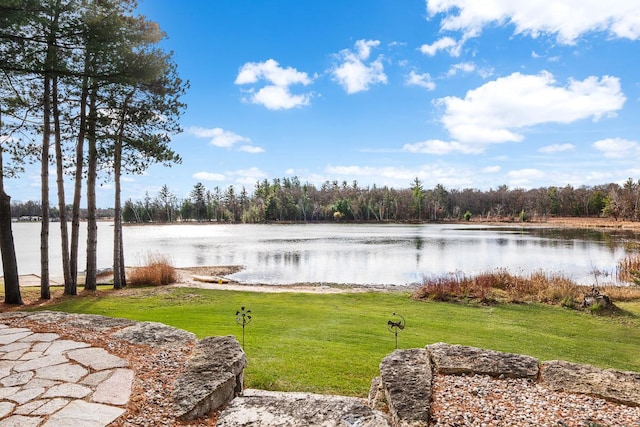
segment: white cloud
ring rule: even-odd
[[[197,172],[192,175],[194,179],[202,181],[224,181],[226,178],[224,174],[207,172]]]
[[[358,40],[355,44],[355,50],[353,51],[346,49],[341,51],[338,56],[342,62],[331,71],[335,81],[342,85],[348,94],[351,94],[368,90],[371,85],[378,84],[387,82],[387,78],[382,61],[382,57],[379,57],[373,61],[367,62],[371,54],[371,49],[379,46],[380,42],[376,40]]]
[[[553,76],[546,71],[536,75],[525,75],[517,73],[491,81],[476,89],[468,91],[464,98],[450,97],[440,98],[436,102],[444,107],[445,111],[441,120],[454,140],[464,143],[494,143],[523,141],[524,136],[516,131],[523,128],[545,123],[569,123],[582,119],[590,118],[597,120],[604,116],[614,115],[617,110],[621,109],[626,99],[620,88],[620,82],[618,78],[607,76],[599,78],[592,76],[582,81],[571,80],[563,87],[557,85]]]
[[[497,166],[489,166],[482,169],[481,172],[484,173],[488,174],[492,173],[496,173],[500,172],[501,168],[502,167],[495,165]]]
[[[468,169],[461,170],[435,163],[437,164],[427,164],[414,168],[396,167],[392,166],[382,167],[358,166],[354,165],[350,166],[329,166],[323,171],[327,174],[334,175],[339,179],[344,180],[356,179],[362,183],[369,183],[378,185],[388,185],[398,188],[407,188],[413,180],[417,177],[422,180],[426,186],[442,184],[446,187],[466,187],[474,184],[473,172]],[[330,177],[323,177],[324,180],[334,178]]]
[[[515,186],[529,186],[536,181],[547,177],[547,173],[538,169],[529,168],[527,169],[514,170],[507,173],[507,177],[509,180],[509,184]]]
[[[238,85],[254,85],[263,81],[268,83],[256,91],[254,87],[248,92],[252,95],[248,98],[249,103],[260,104],[271,110],[288,109],[309,105],[313,94],[311,93],[305,93],[296,95],[291,92],[290,86],[298,84],[306,86],[312,83],[312,80],[307,73],[301,72],[291,67],[283,68],[274,59],[268,59],[267,61],[259,63],[249,62],[242,66],[234,83]]]
[[[187,133],[191,134],[199,138],[210,138],[209,144],[223,148],[232,148],[236,143],[243,142],[252,142],[249,138],[241,136],[230,131],[227,131],[221,128],[213,128],[191,127],[187,129]]]
[[[621,138],[609,138],[600,140],[593,143],[593,147],[597,150],[603,153],[605,158],[614,159],[634,158],[640,154],[640,143],[636,141],[633,141]]]
[[[239,151],[245,152],[253,154],[262,153],[265,151],[262,147],[253,146],[249,145],[243,145],[238,148]]]
[[[468,74],[469,73],[477,72],[482,78],[488,78],[493,74],[493,70],[490,68],[479,68],[475,63],[471,62],[461,62],[463,63],[458,63],[451,66],[447,73],[447,77],[452,77],[460,72]]]
[[[435,90],[436,85],[429,73],[419,74],[412,70],[407,78],[407,84],[412,85],[419,86],[431,91]]]
[[[258,181],[267,178],[268,174],[256,167],[252,167],[248,169],[240,169],[232,172],[228,172],[229,175],[235,177],[235,181],[240,184],[245,185],[253,185]]]
[[[542,147],[538,150],[539,152],[547,154],[551,154],[560,152],[571,151],[575,150],[575,145],[568,143],[564,143],[566,144],[555,144],[549,145]]]
[[[290,92],[288,87],[269,85],[262,88],[251,97],[253,103],[263,105],[270,110],[289,109],[296,107],[310,105],[311,94],[294,95]]]
[[[448,51],[450,55],[456,57],[460,55],[462,43],[457,42],[453,38],[449,37],[444,37],[431,44],[424,44],[420,47],[420,51],[424,54],[431,56],[434,56],[438,51],[443,50]]]
[[[555,36],[560,44],[574,44],[579,37],[590,32],[607,32],[611,37],[637,40],[640,36],[640,2],[634,0],[606,2],[599,0],[539,0],[535,1],[493,0],[489,2],[473,0],[427,0],[427,12],[430,18],[443,13],[440,25],[442,30],[463,32],[465,37],[474,37],[479,35],[484,28],[490,25],[514,25],[516,34],[524,34],[535,38],[542,34]]]
[[[412,144],[405,144],[402,150],[414,153],[420,153],[444,155],[454,152],[459,152],[465,154],[478,154],[484,151],[485,147],[481,145],[474,145],[464,144],[454,141],[449,142],[438,140],[429,140]]]

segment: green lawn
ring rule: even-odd
[[[235,322],[235,314],[242,306],[252,311],[253,320],[246,328],[246,351],[249,361],[244,386],[273,390],[306,391],[361,396],[366,396],[372,378],[377,375],[380,360],[395,349],[394,336],[385,327],[394,311],[406,317],[406,329],[399,334],[399,348],[421,347],[437,341],[532,355],[543,360],[560,359],[618,369],[640,371],[640,302],[619,304],[625,312],[617,317],[603,317],[556,307],[537,305],[500,305],[488,307],[436,302],[412,301],[407,293],[309,294],[273,294],[176,288],[132,296],[76,297],[46,308],[70,312],[99,314],[145,321],[157,321],[193,332],[200,337],[215,335],[235,335],[241,341],[241,327]]]

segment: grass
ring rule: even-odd
[[[43,308],[70,312],[99,314],[145,321],[157,321],[193,332],[200,337],[215,335],[234,335],[241,341],[242,328],[236,323],[235,313],[242,307],[252,311],[253,321],[246,327],[245,348],[249,361],[244,386],[273,390],[303,391],[358,396],[366,396],[372,378],[378,375],[380,360],[395,349],[394,337],[385,327],[394,311],[406,317],[406,329],[399,334],[399,348],[414,348],[437,342],[445,342],[531,355],[544,360],[559,359],[625,370],[640,371],[640,359],[636,356],[640,344],[640,301],[621,302],[619,314],[613,317],[603,317],[543,304],[498,304],[490,306],[414,300],[408,293],[359,293],[339,294],[263,293],[181,288],[143,288],[123,291],[104,290],[79,297],[69,297]]]

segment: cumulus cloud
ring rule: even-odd
[[[465,154],[478,154],[483,152],[485,148],[483,145],[476,145],[464,144],[454,141],[449,142],[440,140],[429,140],[412,144],[405,144],[403,147],[403,151],[415,153],[432,154],[442,155],[457,152]]]
[[[238,143],[245,143],[238,148],[239,151],[254,153],[259,153],[265,151],[261,148],[250,145],[251,139],[221,128],[206,128],[193,126],[187,129],[187,133],[195,136],[199,138],[208,138],[210,144],[217,147],[231,149]]]
[[[523,34],[535,38],[541,35],[554,35],[559,43],[569,45],[575,43],[578,38],[589,32],[606,32],[610,37],[637,40],[640,36],[640,3],[632,0],[624,1],[604,2],[600,0],[539,0],[535,1],[517,0],[493,0],[489,3],[475,0],[427,0],[427,12],[430,18],[443,14],[440,24],[442,30],[463,32],[464,37],[474,37],[479,35],[485,27],[492,25],[513,25],[515,34]]]
[[[571,123],[578,120],[589,118],[597,120],[604,116],[611,116],[624,105],[626,98],[621,91],[619,78],[607,76],[599,78],[592,76],[580,81],[571,79],[565,86],[559,86],[552,75],[546,71],[536,75],[527,75],[516,73],[494,80],[466,93],[464,98],[450,96],[438,99],[436,103],[444,107],[444,113],[441,121],[454,140],[464,143],[476,143],[485,144],[522,141],[524,137],[519,131],[526,127],[547,123]]]
[[[387,83],[387,77],[384,72],[384,68],[381,55],[376,60],[370,61],[371,50],[379,46],[380,42],[376,40],[358,40],[355,44],[354,50],[344,49],[337,55],[340,61],[334,68],[331,73],[336,81],[350,94],[368,90],[373,85]]]
[[[437,52],[442,50],[449,52],[450,55],[455,57],[460,56],[461,49],[462,43],[458,42],[450,37],[444,37],[431,44],[424,44],[420,47],[420,51],[424,54],[430,56],[434,56]]]
[[[407,85],[413,85],[422,87],[430,91],[435,91],[436,85],[429,73],[419,74],[412,70],[406,80]]]
[[[261,83],[265,83],[265,85],[257,90],[254,86],[248,91],[249,95],[246,101],[256,104],[260,104],[271,110],[289,109],[297,107],[309,105],[313,94],[309,92],[300,94],[293,94],[290,88],[291,86],[300,84],[304,86],[310,85],[313,80],[309,77],[307,73],[301,72],[291,67],[282,68],[277,61],[269,58],[266,62],[250,62],[243,65],[240,70],[234,83],[237,85],[255,85]]]
[[[482,169],[481,172],[484,173],[488,174],[491,173],[496,173],[500,172],[501,168],[502,167],[495,165],[497,166],[488,166]]]
[[[572,151],[575,149],[575,145],[568,143],[564,143],[566,144],[554,144],[545,146],[540,148],[538,151],[545,154],[552,154],[560,152]]]
[[[252,167],[247,169],[240,169],[232,172],[228,172],[229,176],[233,177],[237,183],[244,185],[253,185],[258,181],[267,178],[268,174],[260,169],[256,167]]]
[[[637,157],[640,152],[640,143],[636,141],[633,141],[621,138],[609,138],[600,140],[593,143],[594,148],[602,153],[605,158],[612,159],[620,159]]]

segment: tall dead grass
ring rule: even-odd
[[[148,254],[145,266],[136,268],[128,277],[128,285],[133,286],[159,286],[166,285],[177,282],[178,278],[178,274],[168,258],[164,255],[160,254]]]
[[[483,303],[498,302],[509,302],[514,303],[537,302],[549,304],[558,304],[573,305],[583,298],[586,289],[567,278],[560,275],[541,272],[536,272],[526,276],[514,275],[502,269],[492,272],[482,273],[475,276],[468,276],[458,273],[437,277],[428,277],[424,279],[421,287],[411,296],[415,299],[429,299],[442,301],[465,300],[475,300]]]
[[[617,265],[616,274],[618,281],[622,282],[635,283],[636,285],[640,285],[640,254],[627,255],[627,256],[619,261]]]

